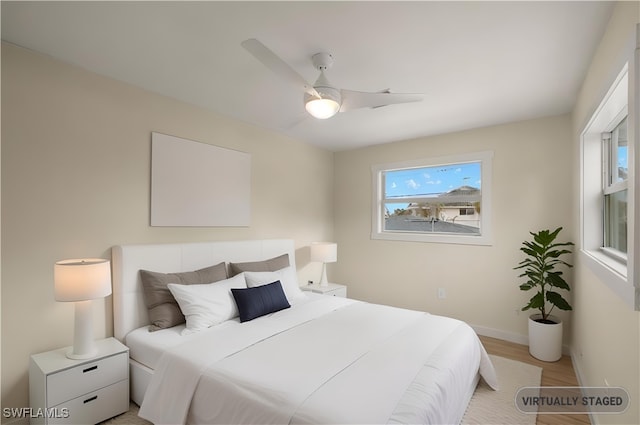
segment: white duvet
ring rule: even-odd
[[[474,331],[463,322],[420,312],[360,302],[343,298],[322,296],[273,314],[244,323],[231,321],[167,351],[160,359],[139,412],[140,416],[156,424],[209,424],[368,423],[454,423],[461,419],[471,386],[479,370],[488,385],[497,386],[495,372]]]

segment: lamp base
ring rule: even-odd
[[[326,270],[326,263],[323,263],[321,279],[320,280],[320,286],[327,287],[328,285],[327,275]]]
[[[98,350],[94,350],[90,352],[86,353],[74,353],[73,348],[72,348],[65,354],[67,358],[75,360],[84,360],[93,358],[97,356],[98,354]]]
[[[73,346],[70,351],[66,353],[66,357],[70,359],[89,359],[97,356],[97,350],[92,334],[93,330],[92,319],[92,300],[75,301],[74,334],[74,339]]]

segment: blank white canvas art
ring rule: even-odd
[[[250,195],[251,161],[250,154],[177,137],[153,132],[152,136],[151,197],[151,226],[215,227],[220,226],[232,226],[245,227],[250,225]]]

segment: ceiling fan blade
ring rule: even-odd
[[[318,96],[318,94],[312,85],[308,84],[299,74],[271,50],[262,43],[256,39],[247,39],[241,43],[242,47],[246,49],[250,53],[265,66],[280,77],[304,89],[304,91],[314,96]]]
[[[342,89],[341,92],[342,95],[341,112],[359,108],[375,108],[395,104],[422,101],[424,97],[424,95],[420,93],[391,93],[387,91],[373,93],[369,92],[363,92],[347,90]]]

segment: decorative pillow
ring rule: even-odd
[[[226,279],[226,264],[223,262],[213,266],[194,271],[178,273],[161,273],[144,270],[140,270],[140,274],[143,288],[144,299],[148,312],[150,323],[149,331],[154,331],[175,326],[185,322],[185,318],[180,309],[173,296],[167,287],[168,283],[185,284],[204,284]]]
[[[288,254],[284,254],[273,258],[262,261],[238,263],[229,263],[230,273],[230,277],[243,272],[249,271],[254,272],[259,272],[276,271],[286,267],[290,266],[290,263]]]
[[[167,284],[168,288],[175,298],[182,312],[186,318],[186,328],[182,331],[182,335],[197,332],[238,316],[238,310],[230,290],[246,288],[244,275],[240,274],[232,278],[208,284],[192,284],[188,285],[174,284]]]
[[[292,305],[306,298],[299,286],[296,273],[293,267],[289,266],[277,271],[271,272],[245,272],[245,278],[247,283],[247,287],[251,288],[271,283],[276,281],[280,281],[288,301]]]
[[[275,281],[273,283],[252,288],[238,289],[231,289],[232,293],[237,305],[241,322],[249,321],[267,314],[279,311],[290,307],[283,290],[280,281]]]

